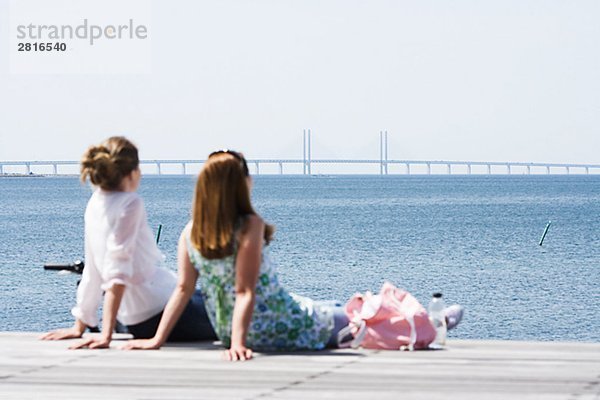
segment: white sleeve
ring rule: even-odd
[[[102,299],[101,278],[94,261],[93,255],[90,250],[88,235],[86,233],[85,238],[85,265],[80,283],[77,289],[77,301],[76,305],[71,311],[72,315],[83,322],[88,326],[93,327],[98,326],[98,321],[97,310]]]
[[[106,290],[110,288],[115,284],[127,285],[131,283],[131,279],[133,275],[133,254],[135,250],[136,240],[141,226],[145,217],[144,206],[142,200],[137,196],[131,203],[127,204],[121,213],[116,218],[114,228],[110,233],[107,239],[107,245],[102,276],[104,283],[101,289]]]

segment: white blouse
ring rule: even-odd
[[[96,189],[88,203],[85,214],[85,266],[80,284],[77,290],[77,305],[72,310],[72,315],[89,326],[98,326],[98,308],[103,296],[103,291],[115,284],[121,284],[126,286],[116,319],[126,325],[132,325],[142,322],[159,313],[163,310],[176,285],[176,275],[168,269],[159,267],[164,258],[157,246],[148,223],[143,202],[136,192],[112,192]]]

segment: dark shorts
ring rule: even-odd
[[[170,335],[168,341],[172,342],[181,341],[189,341],[218,340],[213,328],[209,320],[200,291],[196,290]],[[136,338],[151,338],[155,335],[163,313],[162,312],[147,320],[137,324],[126,326],[128,332]]]

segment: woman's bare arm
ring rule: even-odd
[[[265,224],[259,216],[251,215],[246,220],[245,226],[240,234],[238,250],[236,261],[236,296],[232,320],[232,333],[230,349],[225,351],[225,358],[232,361],[252,359],[252,350],[246,347],[246,337],[254,308],[256,283],[259,275]]]
[[[103,307],[103,320],[102,335],[99,337],[94,336],[94,337],[87,338],[69,347],[69,349],[79,349],[83,348],[96,349],[108,348],[112,339],[112,335],[115,327],[117,314],[126,286],[122,284],[114,284],[106,290]]]

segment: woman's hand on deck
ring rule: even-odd
[[[160,349],[161,343],[156,340],[152,339],[137,339],[133,340],[129,340],[125,345],[120,348],[123,350],[155,350]]]
[[[77,318],[73,326],[69,328],[58,329],[53,331],[48,332],[39,337],[40,340],[61,340],[68,339],[81,338],[86,329],[86,324],[79,320]]]
[[[249,360],[253,357],[253,353],[251,349],[241,345],[237,346],[232,346],[224,352],[224,356],[225,360],[230,361],[244,361]]]
[[[43,340],[60,340],[77,338],[81,338],[82,334],[79,330],[74,327],[70,327],[72,328],[67,328],[59,329],[45,333],[38,339]]]
[[[89,349],[105,349],[110,347],[111,338],[102,337],[89,337],[69,347],[71,350],[88,348]]]

